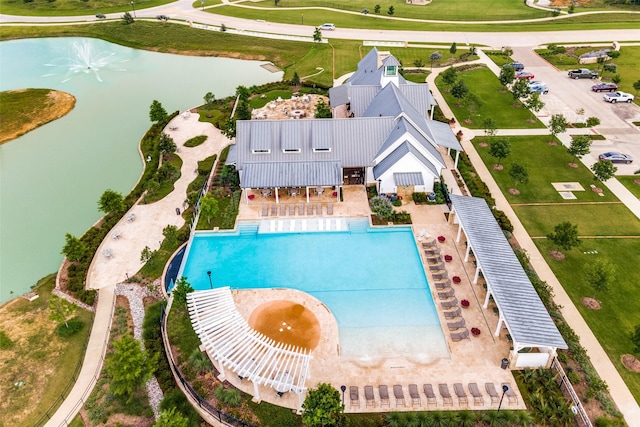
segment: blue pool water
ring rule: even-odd
[[[446,344],[410,226],[371,230],[361,222],[351,220],[349,225],[351,232],[333,232],[258,234],[256,225],[242,227],[239,233],[199,233],[194,236],[188,249],[181,273],[195,289],[208,289],[210,285],[206,272],[211,271],[213,286],[229,286],[234,289],[269,288],[291,288],[306,292],[323,302],[331,311],[337,320],[340,333],[341,355],[368,363],[377,363],[402,351],[423,362],[448,355]]]

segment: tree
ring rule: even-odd
[[[587,135],[577,135],[572,138],[571,143],[567,150],[576,160],[576,161],[581,158],[585,155],[589,154],[590,150],[590,146],[592,142],[591,138]]]
[[[468,113],[468,120],[471,121],[471,116],[475,113],[482,107],[483,103],[481,99],[476,95],[470,92],[463,98],[462,102]]]
[[[153,425],[153,427],[189,427],[190,423],[189,419],[182,414],[181,412],[177,411],[175,407],[173,407],[166,410],[161,411],[159,417]]]
[[[518,183],[527,184],[529,175],[528,169],[524,166],[517,163],[513,163],[509,171],[509,175],[514,180],[516,188]]]
[[[163,132],[160,136],[160,139],[158,144],[158,148],[161,153],[166,154],[171,154],[176,153],[177,147],[174,141],[170,136]]]
[[[248,100],[250,96],[250,92],[248,88],[242,85],[239,85],[236,89],[236,96],[242,101],[248,101]]]
[[[67,328],[69,327],[68,323],[68,319],[74,314],[77,309],[75,305],[68,301],[56,295],[51,295],[49,302],[49,306],[50,312],[49,317],[50,319],[60,323],[64,323]]]
[[[81,240],[70,234],[66,232],[65,239],[66,242],[61,252],[68,260],[72,262],[79,261],[85,256],[86,252],[86,247]]]
[[[554,138],[559,134],[565,132],[567,128],[568,123],[565,117],[561,114],[553,114],[550,120],[549,126],[551,134]]]
[[[111,213],[121,213],[124,209],[124,200],[123,195],[119,193],[108,188],[101,196],[98,202],[98,206],[99,210],[106,214]]]
[[[619,74],[615,74],[611,79],[613,83],[618,84],[621,82],[621,76]]]
[[[449,50],[449,51],[452,55],[456,55],[455,54],[457,50],[457,46],[456,42],[453,42]]]
[[[469,90],[465,83],[463,79],[459,79],[453,86],[451,90],[451,95],[457,99],[461,99],[465,97],[469,92]]]
[[[128,25],[134,23],[134,19],[132,15],[128,12],[125,12],[123,16],[122,15],[122,19],[125,25]]]
[[[189,361],[193,367],[199,374],[203,374],[212,369],[212,365],[210,360],[206,353],[202,352],[199,348],[194,348],[192,352],[189,357]]]
[[[555,244],[557,248],[567,251],[579,245],[580,241],[578,238],[578,233],[577,226],[567,221],[559,224],[554,227],[554,231],[546,236],[551,242]]]
[[[140,262],[147,263],[153,264],[155,261],[157,257],[157,250],[151,250],[149,246],[145,246],[141,252]]]
[[[513,49],[509,46],[504,46],[503,48],[502,46],[502,51],[505,56],[510,57],[513,53]]]
[[[431,68],[433,68],[433,64],[441,59],[442,59],[442,55],[437,51],[433,52],[429,57],[431,62]]]
[[[380,4],[376,4],[374,8],[374,13],[376,14],[380,14],[381,9],[381,5]]]
[[[450,90],[451,86],[456,82],[457,77],[457,73],[456,69],[452,66],[451,66],[445,70],[441,75],[442,80]]]
[[[315,27],[314,33],[313,34],[313,38],[314,42],[320,43],[322,40],[322,34],[320,29],[318,28],[320,27]]]
[[[339,391],[326,383],[321,383],[314,389],[309,389],[305,400],[302,406],[303,411],[302,416],[302,421],[310,427],[323,426],[331,426],[335,425],[340,415],[344,410],[344,406],[342,405]]]
[[[486,136],[488,137],[492,137],[496,135],[497,133],[497,125],[495,120],[491,117],[486,117],[483,122],[484,131]]]
[[[316,105],[315,118],[330,118],[332,117],[332,113],[330,107],[322,100],[320,100]]]
[[[499,140],[492,141],[489,148],[489,154],[497,159],[498,159],[498,165],[500,165],[500,161],[505,158],[510,154],[511,150],[510,144],[508,140],[504,139],[497,139]]]
[[[211,196],[208,195],[200,200],[200,213],[207,221],[208,225],[210,225],[211,220],[218,214],[219,208],[218,204],[218,200]]]
[[[631,335],[631,340],[634,346],[634,353],[640,353],[640,324],[636,324],[634,331]]]
[[[121,338],[113,342],[114,352],[105,360],[105,368],[110,378],[109,385],[111,392],[117,396],[128,396],[127,402],[130,402],[135,392],[150,378],[157,363],[155,359],[147,357],[139,342],[130,335],[126,334]]]
[[[607,292],[611,283],[615,280],[616,271],[615,270],[615,266],[606,259],[598,258],[586,267],[585,272],[585,278],[587,282],[594,290],[594,300],[596,295],[596,292],[603,293]]]
[[[536,92],[529,95],[529,96],[525,101],[525,105],[532,113],[533,120],[535,120],[535,114],[539,112],[546,104],[540,99],[540,94]]]
[[[193,287],[190,284],[185,276],[181,276],[176,282],[175,287],[170,291],[175,301],[173,302],[186,303],[186,298],[187,294],[194,291]]]
[[[594,179],[599,182],[603,182],[613,177],[617,171],[617,167],[615,167],[611,161],[607,160],[600,160],[593,164],[591,169],[594,174]]]
[[[517,101],[518,99],[527,97],[530,93],[530,89],[526,80],[527,79],[516,79],[511,88],[514,101]]]
[[[370,204],[371,211],[378,215],[378,217],[382,219],[391,216],[393,212],[393,206],[388,198],[380,197],[374,197],[370,199],[369,205]]]
[[[291,84],[294,86],[299,86],[301,82],[300,78],[297,72],[298,71],[295,71],[291,81]]]
[[[248,101],[246,100],[240,99],[239,102],[238,106],[236,110],[236,114],[237,120],[250,120],[251,118],[251,113]]]
[[[586,127],[592,127],[596,126],[600,124],[600,119],[597,117],[593,116],[586,119],[585,124]]]
[[[214,105],[215,97],[213,93],[211,92],[209,92],[205,94],[204,99],[206,109],[212,109]]]
[[[499,79],[500,83],[504,86],[507,86],[511,84],[515,78],[515,70],[511,66],[507,66],[502,68],[499,75]]]
[[[163,228],[163,229],[162,233],[169,246],[173,246],[177,243],[178,239],[178,230],[177,226],[173,225],[168,225]]]
[[[164,121],[168,117],[167,112],[159,101],[154,100],[150,107],[150,111],[149,116],[151,121],[157,123]]]
[[[389,16],[393,16],[395,12],[395,10],[394,6],[390,5],[392,6],[389,6],[387,13]]]
[[[636,95],[638,95],[638,93],[640,90],[640,80],[637,80],[637,81],[633,83],[633,87],[635,91]]]

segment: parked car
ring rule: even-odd
[[[100,13],[99,13],[94,16],[98,19],[104,19],[107,17],[104,14]]]
[[[528,82],[528,86],[530,87],[540,85],[546,86],[546,83],[542,81],[536,80],[532,80]]]
[[[318,28],[321,30],[328,30],[332,31],[336,28],[334,24],[330,23],[324,23]]]
[[[598,77],[598,73],[585,68],[581,68],[583,69],[577,69],[568,71],[568,76],[573,79],[586,78],[594,79]]]
[[[515,78],[518,79],[526,79],[530,80],[534,78],[535,77],[533,73],[522,71],[515,73]]]
[[[524,70],[524,68],[525,68],[523,64],[519,62],[514,62],[510,63],[503,65],[503,68],[509,67],[513,68],[516,72]]]
[[[607,94],[603,96],[604,100],[610,103],[625,102],[630,103],[634,100],[634,96],[631,94],[619,91],[618,92],[612,93]]]
[[[542,84],[537,84],[535,85],[530,85],[529,88],[530,92],[535,93],[543,94],[547,94],[549,91],[548,87],[546,85]]]
[[[599,160],[606,160],[610,161],[614,163],[624,163],[629,164],[633,162],[633,158],[629,155],[617,152],[606,152],[599,155]]]
[[[591,90],[595,92],[613,92],[617,91],[618,87],[615,83],[607,83],[603,82],[592,86]]]
[[[156,19],[160,20],[164,20],[165,21],[169,20],[169,17],[166,15],[158,15],[157,14]]]

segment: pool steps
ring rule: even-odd
[[[351,225],[352,221],[342,217],[334,217],[330,218],[291,218],[262,220],[258,223],[257,228],[250,228],[238,225],[239,234],[255,234],[257,230],[257,234],[276,233],[322,232],[340,231],[338,232],[352,231]],[[358,224],[358,232],[362,226]],[[365,227],[361,232],[367,232]],[[368,227],[368,223],[365,225]]]

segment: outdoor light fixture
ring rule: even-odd
[[[344,397],[346,389],[346,386],[344,385],[343,384],[340,388],[342,392],[342,404],[344,407]]]
[[[131,3],[133,12],[134,18],[136,18],[136,14],[134,4],[134,0],[130,0],[132,1],[129,3]]]
[[[503,392],[501,397],[497,411],[498,412],[499,412],[503,401],[504,396],[509,389],[509,386],[505,384],[503,384],[502,387]]]
[[[211,271],[207,271],[207,274],[209,279],[210,285],[210,289],[214,288],[212,286]]]

